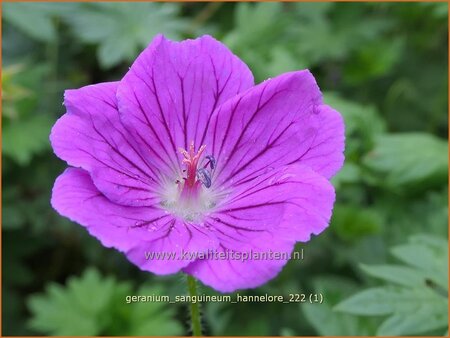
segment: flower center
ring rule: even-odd
[[[165,209],[178,216],[188,221],[197,221],[206,212],[215,205],[215,200],[214,195],[210,188],[212,184],[212,172],[215,168],[215,160],[212,155],[202,156],[207,146],[203,144],[196,152],[193,140],[189,146],[188,150],[181,148],[178,149],[183,156],[182,164],[186,167],[182,170],[183,175],[173,183],[169,183],[167,189],[166,197],[162,204]]]

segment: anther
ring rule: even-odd
[[[212,170],[214,170],[216,162],[214,157],[212,156],[214,155],[208,155],[204,157],[209,161],[205,164],[204,168],[205,166],[205,168],[209,165]]]
[[[198,180],[203,183],[203,185],[207,188],[211,187],[211,175],[209,171],[208,170],[204,168],[200,168],[199,170],[198,168],[196,175]]]

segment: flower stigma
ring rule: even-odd
[[[192,140],[187,151],[182,148],[178,148],[179,152],[183,155],[182,164],[186,167],[182,171],[182,176],[173,183],[173,181],[168,183],[164,200],[161,204],[169,212],[182,218],[187,221],[197,221],[209,210],[216,204],[216,199],[215,195],[211,189],[212,183],[212,172],[215,168],[216,164],[215,158],[211,155],[202,156],[207,146],[202,144],[196,153],[194,143]]]

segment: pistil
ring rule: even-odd
[[[187,176],[183,178],[183,181],[178,181],[178,186],[180,194],[180,200],[183,204],[192,205],[192,203],[197,203],[201,192],[202,181],[198,179],[198,165],[202,155],[206,147],[205,145],[200,146],[196,154],[195,149],[194,142],[192,141],[189,147],[189,149],[187,152],[185,149],[179,148],[180,153],[184,156],[183,161],[186,167],[185,171]]]
[[[212,185],[212,172],[215,168],[216,163],[215,158],[211,155],[203,155],[207,146],[203,145],[195,152],[194,142],[191,142],[187,151],[179,147],[179,151],[183,156],[182,164],[186,167],[182,171],[184,176],[176,180],[175,185],[171,182],[168,182],[161,205],[168,211],[182,218],[187,221],[197,221],[209,210],[216,204],[216,197],[213,189],[209,189]]]

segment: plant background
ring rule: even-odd
[[[66,165],[53,155],[48,139],[50,129],[56,119],[64,113],[62,90],[99,82],[120,79],[139,52],[159,31],[174,39],[183,39],[209,33],[225,43],[251,67],[258,82],[286,71],[307,68],[312,70],[325,94],[325,101],[339,110],[345,118],[347,139],[345,167],[333,180],[338,195],[331,226],[321,235],[298,247],[304,248],[305,260],[289,262],[279,276],[260,288],[241,292],[246,295],[304,293],[323,293],[324,304],[214,303],[202,304],[205,332],[211,335],[347,335],[420,334],[441,335],[447,332],[448,277],[447,273],[448,161],[447,3],[130,3],[3,3],[2,33],[2,144],[3,212],[2,216],[3,270],[2,295],[3,335],[140,335],[189,334],[187,304],[125,304],[124,295],[147,294],[179,295],[186,293],[182,275],[162,277],[141,272],[119,253],[103,247],[81,227],[56,214],[49,204],[52,183]],[[213,290],[202,287],[201,292],[215,294]]]

